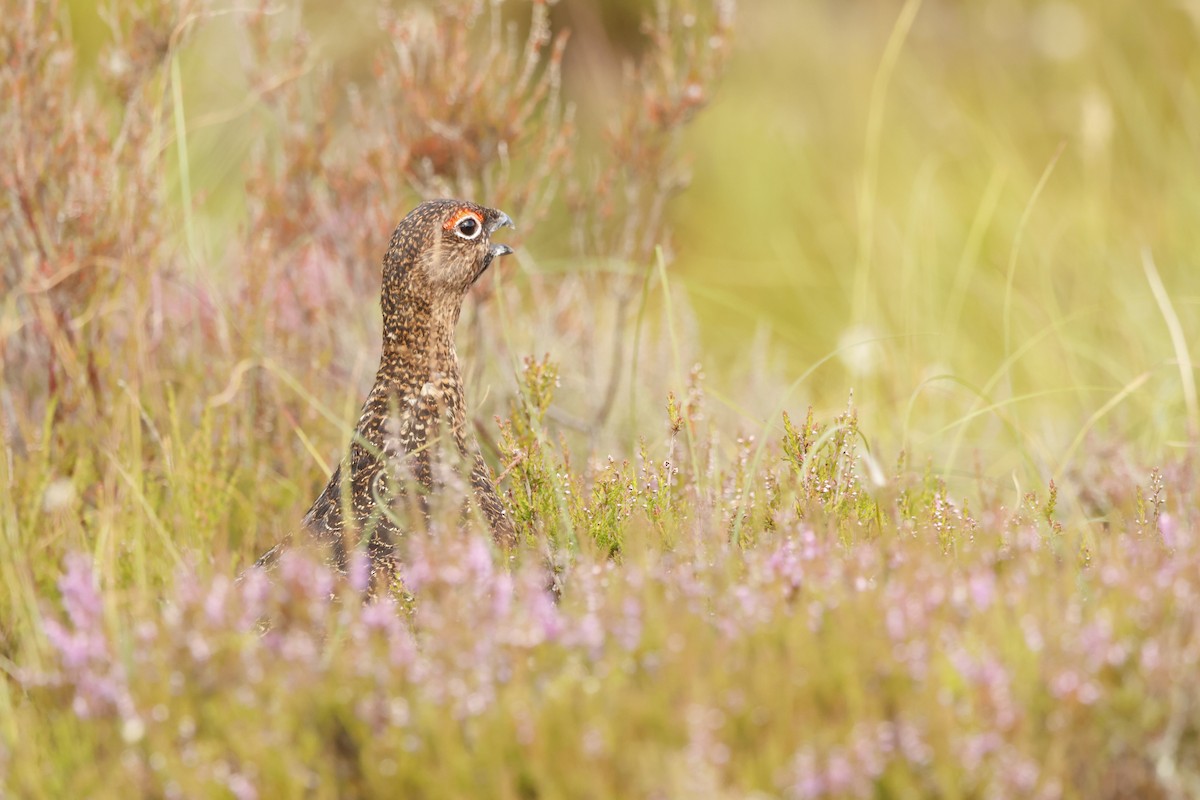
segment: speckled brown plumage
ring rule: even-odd
[[[512,222],[502,212],[457,199],[423,202],[396,227],[383,262],[382,300],[383,322],[382,355],[375,382],[365,402],[347,454],[303,520],[304,528],[331,548],[335,563],[344,569],[347,551],[365,538],[375,574],[391,573],[394,547],[400,531],[394,511],[398,497],[412,497],[423,510],[426,492],[436,491],[434,462],[446,455],[439,443],[452,440],[460,460],[467,465],[474,495],[498,543],[508,547],[515,541],[515,532],[468,426],[461,376],[453,336],[467,290],[497,257],[513,252],[505,245],[491,244],[491,233]],[[406,484],[413,482],[417,491],[406,493]],[[259,562],[273,559],[274,551]]]

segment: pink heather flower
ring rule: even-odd
[[[397,604],[389,597],[376,599],[364,605],[361,614],[361,622],[366,629],[372,631],[390,632],[400,624]]]
[[[1101,693],[1099,685],[1095,681],[1089,680],[1081,685],[1076,695],[1079,702],[1084,705],[1092,705],[1100,699]]]
[[[688,759],[699,767],[727,764],[730,755],[729,748],[720,740],[719,733],[724,723],[724,716],[720,710],[699,704],[690,704],[683,710],[687,731],[687,747]]]
[[[411,715],[408,701],[402,697],[396,697],[389,701],[387,708],[387,717],[389,724],[395,727],[407,727],[411,721]]]
[[[583,732],[581,739],[581,748],[586,756],[592,758],[596,758],[602,755],[605,749],[604,739],[601,733],[594,727],[588,727]]]
[[[923,605],[919,596],[910,595],[903,599],[903,606],[906,630],[910,636],[912,631],[923,632],[929,628],[929,608]]]
[[[592,651],[599,651],[604,644],[605,634],[602,624],[598,615],[594,612],[589,611],[579,621],[573,638],[574,642]]]
[[[92,659],[103,657],[106,653],[106,641],[87,634],[69,630],[56,620],[50,619],[44,621],[44,628],[47,639],[58,652],[60,663],[66,671],[71,672],[83,669]]]
[[[360,619],[362,631],[382,636],[387,643],[389,664],[395,668],[407,667],[414,663],[417,655],[417,648],[411,632],[405,622],[401,617],[399,605],[388,596],[373,601],[363,606]]]
[[[280,655],[288,662],[303,669],[316,668],[319,656],[320,648],[311,635],[304,631],[298,630],[293,630],[285,633],[282,637],[279,649]]]
[[[214,626],[219,626],[224,620],[231,587],[231,581],[224,575],[219,575],[214,578],[204,601],[204,612],[207,622]]]
[[[1085,626],[1080,633],[1079,640],[1085,665],[1089,672],[1095,672],[1106,662],[1112,639],[1112,628],[1111,621],[1105,617],[1101,617],[1094,622]]]
[[[947,593],[945,587],[935,582],[928,590],[925,596],[925,601],[926,609],[930,611],[938,609],[947,600]]]
[[[635,597],[627,597],[624,601],[622,607],[622,618],[615,632],[616,639],[625,650],[630,651],[635,649],[640,642],[642,633],[641,606]]]
[[[351,589],[358,594],[364,594],[368,588],[371,570],[371,565],[369,557],[359,549],[355,549],[350,555],[348,566],[348,579]]]
[[[795,755],[792,760],[791,767],[791,777],[788,788],[787,795],[798,800],[816,800],[826,794],[826,784],[815,755],[811,750],[806,748]]]
[[[904,613],[900,607],[893,605],[887,609],[885,617],[885,622],[888,634],[895,644],[904,638],[907,631],[907,627]]]
[[[999,749],[1002,743],[1000,736],[991,730],[987,732],[969,735],[963,740],[959,755],[965,768],[969,772],[975,771],[982,765],[985,758]]]
[[[540,631],[541,637],[544,641],[551,642],[555,641],[564,633],[565,625],[560,612],[551,594],[545,591],[535,591],[530,598],[528,606],[532,619]]]
[[[286,593],[286,599],[293,603],[307,603],[307,614],[315,618],[321,618],[328,609],[334,596],[335,576],[331,569],[301,553],[285,552],[280,556],[277,569],[280,581]]]
[[[767,564],[772,573],[779,578],[792,590],[799,589],[803,576],[803,567],[802,556],[796,543],[789,537],[769,557]]]
[[[1149,672],[1155,671],[1163,662],[1161,650],[1158,641],[1154,639],[1149,639],[1142,646],[1140,656],[1140,665],[1142,670]]]
[[[1059,781],[1055,779],[1051,779],[1044,784],[1035,796],[1036,800],[1060,800],[1063,796],[1063,792],[1062,787]]]
[[[1021,794],[1029,793],[1035,788],[1040,775],[1040,771],[1036,763],[1028,759],[1018,756],[1016,764],[1009,764],[1003,769],[998,770],[998,773],[1004,775],[1010,788]]]
[[[804,561],[815,561],[823,555],[823,548],[814,531],[810,528],[805,530],[800,534],[801,556]]]
[[[899,752],[903,758],[911,764],[920,765],[927,764],[932,756],[932,752],[915,726],[905,723],[900,723],[897,729],[897,740]]]
[[[389,663],[393,668],[410,667],[416,663],[418,654],[417,645],[406,625],[401,624],[390,631],[388,646],[388,655]]]
[[[743,584],[737,586],[734,590],[734,595],[737,600],[742,615],[745,620],[753,622],[762,622],[769,616],[769,612],[765,607],[761,593],[749,586]]]
[[[266,604],[271,592],[272,584],[269,578],[261,568],[252,568],[245,573],[239,585],[242,612],[238,622],[238,627],[242,630],[249,630],[258,624],[266,612]]]
[[[291,551],[286,551],[281,554],[277,563],[278,573],[283,582],[289,586],[294,585],[304,586],[310,583],[310,579],[312,565],[306,557]]]
[[[510,574],[503,572],[496,576],[492,583],[492,613],[495,619],[504,619],[511,611],[514,594],[514,581]]]
[[[494,565],[490,550],[483,538],[477,536],[470,539],[467,549],[465,561],[472,580],[480,584],[485,584],[490,581],[494,573]]]
[[[1020,552],[1035,552],[1039,549],[1041,542],[1041,537],[1036,528],[1025,525],[1012,532],[1012,537],[1010,541],[1013,550]]]
[[[1080,686],[1080,681],[1078,676],[1073,670],[1064,670],[1053,677],[1050,683],[1050,688],[1053,695],[1058,699],[1064,699],[1074,695],[1078,690]]]
[[[321,605],[327,605],[334,595],[335,577],[333,572],[323,565],[316,564],[312,573],[311,596]]]
[[[1108,563],[1103,566],[1099,573],[1103,585],[1110,588],[1118,586],[1122,579],[1124,572],[1114,564]]]
[[[836,751],[829,756],[826,768],[827,791],[834,795],[845,795],[850,793],[855,781],[856,773],[848,758],[841,751]]]
[[[875,740],[880,754],[886,760],[890,760],[892,755],[896,752],[896,735],[894,722],[886,721],[881,721],[876,725],[875,732]]]
[[[101,599],[95,587],[95,581],[90,559],[83,554],[73,553],[65,557],[66,568],[58,583],[63,605],[73,626],[77,629],[86,629],[99,622],[101,615]]]
[[[484,713],[491,707],[495,700],[495,689],[489,682],[468,694],[465,699],[463,707],[468,716],[478,716]]]
[[[153,621],[143,620],[135,624],[135,638],[140,646],[148,646],[157,639],[158,631],[158,627]]]
[[[96,588],[90,559],[80,554],[72,554],[66,558],[66,569],[59,581],[61,597],[70,622],[69,626],[54,619],[44,621],[45,634],[52,647],[57,651],[64,680],[76,690],[72,707],[77,716],[83,718],[114,711],[131,718],[134,714],[123,666],[111,656],[107,635],[103,627],[101,598]]]
[[[1178,543],[1178,523],[1171,514],[1164,512],[1158,516],[1157,523],[1158,531],[1164,544],[1169,548],[1175,548]]]
[[[926,678],[929,667],[929,645],[921,638],[911,638],[906,641],[898,642],[894,648],[895,660],[906,668],[908,676],[917,683],[923,682]]]
[[[412,537],[413,544],[402,563],[400,567],[401,580],[405,588],[412,593],[419,593],[422,588],[430,583],[435,577],[435,569],[428,558],[427,549],[420,541],[420,537]]]
[[[257,800],[259,796],[256,788],[252,782],[244,775],[240,773],[231,773],[226,780],[227,787],[232,795],[238,800]]]
[[[212,648],[204,637],[198,632],[192,632],[187,638],[187,649],[193,660],[199,663],[205,662],[212,656]]]
[[[848,748],[850,761],[855,764],[863,777],[873,781],[883,773],[885,764],[876,736],[869,726],[858,723],[851,732]]]
[[[1022,617],[1020,624],[1025,642],[1030,651],[1036,653],[1040,652],[1044,646],[1044,639],[1037,624],[1036,619],[1031,615],[1027,614]]]
[[[298,331],[304,324],[307,316],[326,308],[332,297],[332,272],[337,263],[321,245],[311,245],[304,248],[297,258],[291,262],[291,268],[285,271],[280,280],[272,281],[275,291],[275,300],[272,306],[276,311],[280,327],[288,331]]]
[[[807,606],[808,626],[809,630],[816,633],[821,627],[823,623],[826,611],[825,607],[821,602],[813,601]]]
[[[972,602],[979,611],[985,611],[994,603],[996,582],[994,571],[988,570],[980,570],[975,572],[970,576],[968,584]]]

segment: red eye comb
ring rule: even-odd
[[[481,216],[476,212],[468,208],[461,208],[454,213],[444,224],[444,230],[448,231],[453,229],[464,219],[468,217],[474,218],[478,224],[482,226],[483,220]]]

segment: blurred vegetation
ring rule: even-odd
[[[892,447],[916,444],[950,471],[961,467],[962,449],[944,442],[997,443],[987,454],[998,470],[1059,474],[1076,435],[1095,426],[1147,447],[1184,446],[1200,425],[1192,372],[1184,373],[1146,269],[1153,264],[1186,341],[1196,339],[1200,273],[1194,266],[1200,79],[1197,9],[1187,2],[1154,4],[1131,19],[1120,3],[1019,2],[989,7],[933,1],[897,7],[894,2],[743,4],[728,75],[704,91],[713,101],[687,133],[681,160],[653,179],[691,184],[666,210],[672,227],[648,241],[672,248],[672,273],[695,307],[704,361],[712,374],[745,356],[746,344],[764,336],[780,370],[800,374],[833,353],[839,356],[816,369],[794,397],[835,409],[852,385],[864,417],[884,422],[874,434]],[[342,86],[319,109],[321,126],[337,131],[353,124],[352,99],[378,83],[372,70],[389,40],[372,5],[343,6],[309,0],[294,23],[309,54],[296,73],[249,76],[243,70],[210,68],[239,62],[236,14],[190,25],[179,49],[182,103],[187,114],[194,269],[220,273],[220,257],[247,223],[245,170],[252,148],[276,148],[281,122],[257,93],[274,80]],[[622,67],[649,48],[641,24],[652,4],[563,2],[551,7],[551,30],[571,33],[563,64],[564,95],[575,110],[570,156],[582,166],[619,158],[635,165],[643,154],[622,152],[603,136],[615,115],[641,111],[622,79]],[[557,203],[527,221],[527,272],[601,270],[578,257],[619,258],[636,273],[648,268],[651,248],[580,240],[580,203]],[[83,73],[95,68],[111,35],[90,2],[69,4]],[[398,217],[418,189],[457,188],[433,186],[389,190],[389,217]],[[506,4],[503,20],[524,30],[529,18],[520,4]],[[603,167],[578,172],[583,206]],[[1119,403],[1093,422],[1091,415],[1119,396]],[[178,180],[176,159],[165,158],[170,180]]]
[[[725,90],[689,136],[697,179],[674,213],[686,273],[702,320],[707,349],[736,353],[747,334],[765,325],[802,368],[837,350],[844,366],[825,369],[805,384],[805,394],[826,398],[852,383],[864,417],[904,424],[925,450],[965,430],[965,441],[996,441],[986,460],[999,465],[998,451],[1022,451],[1028,465],[1062,474],[1064,452],[1096,411],[1121,396],[1099,427],[1149,448],[1194,446],[1197,422],[1194,369],[1167,333],[1176,315],[1184,344],[1197,342],[1200,281],[1194,236],[1200,124],[1200,9],[1189,3],[1151,4],[1132,17],[1121,3],[1022,2],[991,4],[858,2],[848,3],[747,4]],[[1150,263],[1166,288],[1171,307],[1155,301]],[[839,351],[863,338],[874,344]]]
[[[368,796],[400,783],[423,796],[675,796],[1195,796],[1197,784],[1196,450],[1200,427],[1195,357],[1200,321],[1200,6],[1192,0],[1129,7],[1115,0],[768,2],[364,2],[0,0],[0,425],[0,781],[19,795]],[[475,288],[459,333],[476,423],[526,543],[505,562],[458,532],[450,511],[411,543],[409,591],[360,609],[333,576],[300,559],[279,585],[227,581],[295,526],[341,452],[378,358],[378,262],[393,225],[420,199],[462,195],[506,210],[518,223],[517,256]]]

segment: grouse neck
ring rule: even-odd
[[[424,293],[402,285],[385,288],[382,301],[383,319],[382,357],[377,382],[419,388],[436,374],[458,376],[458,367],[455,346],[455,330],[461,309],[461,300],[454,303],[440,302]]]

